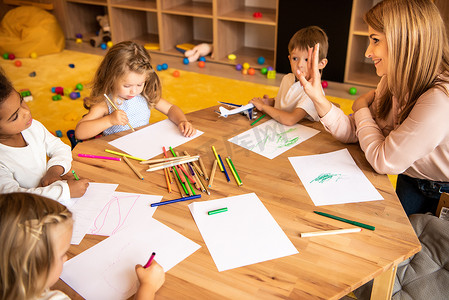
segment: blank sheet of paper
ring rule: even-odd
[[[316,206],[360,202],[378,200],[384,199],[356,164],[347,149],[343,149],[337,151],[323,154],[295,157],[288,158],[312,200]]]
[[[188,205],[203,238],[219,271],[222,271],[299,253],[271,215],[259,199],[254,193],[214,200],[199,202],[194,202]],[[211,215],[208,215],[208,211],[224,208],[225,206],[229,211]]]
[[[140,194],[119,192],[114,192],[110,199],[95,218],[93,224],[88,232],[90,234],[108,236],[112,235],[124,228],[134,223],[146,218],[151,218],[157,207],[151,207],[150,203],[161,202],[162,196]]]
[[[112,145],[133,156],[144,159],[148,159],[160,154],[162,154],[162,147],[173,147],[173,148],[183,144],[203,134],[199,129],[193,137],[184,137],[174,123],[167,119],[162,121],[161,121],[109,142]]]
[[[272,119],[260,125],[246,131],[228,140],[229,141],[240,146],[270,159],[272,159],[319,133],[318,130],[298,124],[291,126],[286,126],[279,123],[273,119]]]
[[[119,186],[117,184],[94,183],[90,182],[86,192],[81,198],[72,198],[69,202],[64,203],[69,209],[72,212],[74,220],[73,233],[71,243],[77,245],[81,242],[85,235],[89,230],[93,223],[95,218],[110,199],[115,190]]]
[[[135,264],[145,265],[152,252],[156,252],[155,260],[161,265],[166,272],[200,248],[200,246],[161,223],[151,218],[148,218],[125,228],[108,238],[69,260],[64,265],[61,279],[70,286],[85,299],[101,299],[116,300],[127,299],[137,291],[138,281],[135,271]]]

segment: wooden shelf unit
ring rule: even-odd
[[[126,40],[132,40],[142,44],[152,43],[159,44],[159,50],[151,50],[166,54],[183,57],[182,53],[175,49],[177,44],[189,43],[196,45],[202,43],[209,43],[213,45],[213,57],[208,56],[207,60],[227,64],[234,64],[248,62],[253,68],[275,67],[277,32],[277,24],[279,0],[63,0],[63,15],[72,17],[64,20],[62,26],[68,40],[75,39],[76,33],[81,33],[86,42],[100,29],[95,16],[109,14],[112,42],[116,43]],[[264,65],[257,64],[257,59],[261,56],[265,57]],[[229,54],[235,54],[238,58],[234,61],[227,59]],[[256,18],[252,15],[256,12],[262,13],[262,17]]]

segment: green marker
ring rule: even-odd
[[[74,174],[75,180],[79,180],[79,178],[73,169],[72,172],[73,176]]]
[[[260,117],[250,124],[252,126],[261,120],[262,118],[266,116],[266,114],[264,114],[261,116]]]
[[[226,206],[225,208],[217,209],[218,210],[213,210],[208,212],[208,215],[218,214],[219,213],[228,211],[228,209]]]
[[[314,211],[314,213],[327,217],[338,220],[344,222],[360,227],[371,230],[375,231],[375,227],[370,225],[365,224],[358,222],[346,219],[329,214],[317,211]]]

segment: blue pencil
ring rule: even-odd
[[[165,201],[161,202],[153,203],[149,206],[153,207],[168,204],[184,201],[200,198],[201,198],[201,194],[197,194],[199,195],[196,195],[180,198],[172,200]]]
[[[220,155],[218,155],[219,160],[223,167],[223,171],[225,174],[228,182],[230,182],[230,177],[229,177],[225,167],[223,163]]]

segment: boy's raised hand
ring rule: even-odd
[[[129,121],[127,117],[127,114],[122,110],[115,110],[109,115],[108,115],[111,125],[126,125]]]

